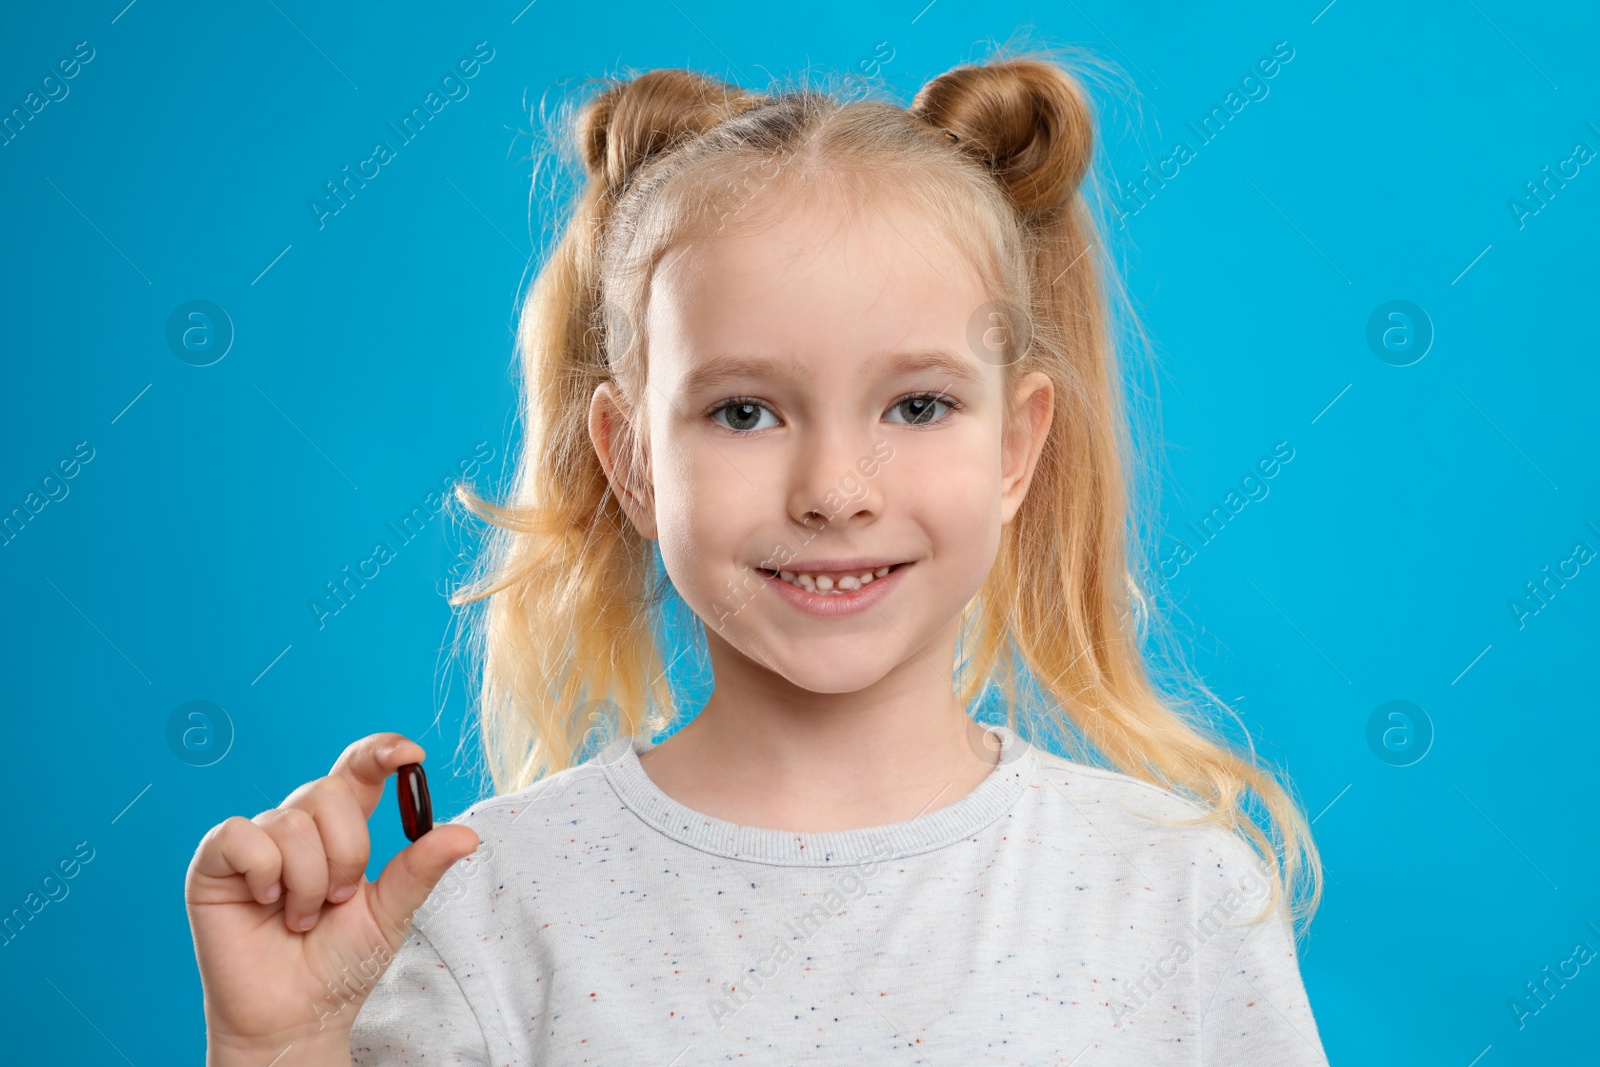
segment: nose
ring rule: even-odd
[[[799,436],[792,467],[789,509],[792,520],[815,530],[881,515],[885,495],[882,475],[883,455],[892,454],[877,434],[847,428],[834,423],[815,424]]]

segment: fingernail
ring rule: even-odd
[[[317,913],[314,913],[298,919],[296,923],[296,928],[302,931],[307,931],[315,925],[318,919]]]
[[[275,902],[278,898],[281,892],[281,883],[275,883],[269,887],[265,894],[265,899],[267,903]]]
[[[330,899],[336,903],[341,903],[351,898],[356,890],[356,886],[352,884],[346,884],[338,887],[333,890],[330,895]]]

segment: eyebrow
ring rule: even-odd
[[[702,362],[685,376],[682,387],[689,392],[696,392],[732,381],[776,376],[806,382],[815,376],[812,368],[796,358],[780,361],[748,356],[724,355],[712,357]],[[983,381],[982,371],[974,362],[947,351],[935,349],[882,354],[867,359],[860,368],[862,376],[867,376],[882,366],[895,376],[934,370],[949,376],[952,381],[979,387]]]

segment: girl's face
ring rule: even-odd
[[[654,273],[646,320],[648,497],[623,503],[643,535],[659,541],[665,568],[679,593],[705,623],[720,682],[726,645],[752,663],[813,694],[865,690],[896,670],[934,668],[948,680],[961,611],[982,585],[998,551],[1000,532],[1022,500],[1050,419],[1051,391],[1047,377],[1035,371],[1018,384],[1020,428],[1009,448],[1002,447],[1002,356],[968,340],[989,326],[987,295],[974,269],[945,241],[890,204],[847,207],[790,191],[766,224],[753,232],[723,233],[675,246]],[[899,565],[864,588],[869,602],[843,614],[817,594],[783,586],[773,570],[814,574],[851,559]],[[591,432],[608,470],[612,397],[608,383],[591,411]]]

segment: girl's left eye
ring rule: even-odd
[[[931,414],[936,404],[952,410],[957,406],[953,400],[939,393],[916,393],[900,398],[889,409],[890,413],[904,411],[908,413],[908,417],[900,421],[914,425],[922,425],[938,422],[947,416],[935,416]]]

